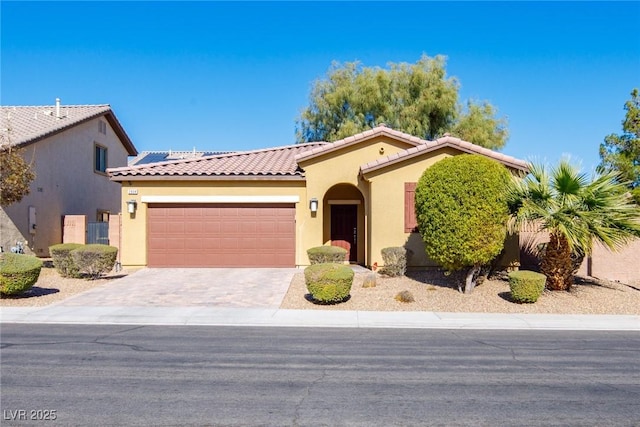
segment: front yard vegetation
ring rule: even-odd
[[[441,160],[425,170],[416,187],[415,204],[418,227],[425,244],[427,256],[448,271],[468,270],[465,280],[464,293],[470,293],[473,289],[482,266],[491,262],[502,251],[507,232],[508,207],[506,202],[505,191],[510,179],[509,171],[501,164],[484,156],[463,154]]]
[[[37,282],[42,266],[42,261],[34,256],[10,253],[2,253],[0,256],[0,293],[4,295],[13,295],[21,293],[28,290]]]
[[[632,239],[640,237],[640,209],[634,202],[625,183],[617,172],[609,172],[589,178],[567,160],[563,160],[549,172],[544,165],[530,165],[530,173],[523,179],[513,179],[509,187],[508,198],[513,229],[517,231],[522,224],[529,224],[549,233],[550,239],[541,255],[541,271],[547,278],[547,288],[553,290],[569,290],[573,284],[575,274],[583,257],[591,254],[594,240],[613,250],[622,247]]]

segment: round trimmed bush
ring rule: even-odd
[[[52,258],[54,266],[59,274],[63,277],[74,278],[82,277],[71,255],[71,251],[72,251],[85,245],[82,244],[74,243],[66,243],[62,244],[57,244],[49,247],[49,251]]]
[[[70,252],[75,264],[80,272],[87,275],[91,278],[97,278],[113,269],[116,261],[118,251],[116,247],[98,244],[87,244]]]
[[[341,247],[335,246],[321,246],[308,249],[307,252],[311,265],[326,263],[343,263],[347,254],[347,250]]]
[[[349,296],[354,276],[354,271],[348,266],[343,264],[327,263],[322,264],[317,264],[307,267],[304,271],[306,287],[315,301],[322,303],[338,303],[343,301]]]
[[[37,282],[42,266],[42,261],[34,256],[20,254],[6,253],[0,256],[0,293],[7,295],[12,295],[21,293],[31,288]]]
[[[544,290],[546,281],[546,276],[536,272],[524,270],[514,271],[508,274],[508,279],[512,298],[515,302],[522,303],[535,303],[538,299]]]

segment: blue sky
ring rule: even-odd
[[[389,62],[416,62],[424,52],[428,56],[447,55],[447,74],[460,80],[460,102],[470,98],[490,101],[509,122],[510,138],[502,152],[523,159],[554,163],[567,153],[588,172],[599,163],[598,146],[608,133],[620,133],[625,104],[633,87],[640,87],[640,2],[326,2],[18,2],[1,0],[1,53],[0,102],[4,105],[52,105],[58,96],[64,104],[110,104],[139,150],[247,150],[294,143],[295,120],[306,104],[313,80],[324,77],[332,61],[360,61],[366,66],[384,66]]]

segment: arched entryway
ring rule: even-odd
[[[349,261],[353,263],[365,264],[365,208],[364,197],[358,188],[350,184],[336,184],[327,191],[323,200],[324,212],[328,213],[324,217],[323,226],[325,243],[341,246],[346,242],[349,247]]]

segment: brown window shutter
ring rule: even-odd
[[[415,191],[417,183],[415,182],[408,182],[404,184],[405,186],[404,211],[404,224],[405,232],[409,233],[414,232],[418,232],[417,222],[416,218],[415,209]]]

